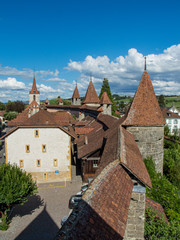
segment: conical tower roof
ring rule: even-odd
[[[103,92],[103,93],[100,100],[100,104],[108,104],[112,105],[112,103],[107,94],[107,92]]]
[[[132,125],[151,126],[164,125],[165,121],[163,116],[158,102],[155,94],[151,80],[148,73],[145,68],[145,70],[143,74],[139,85],[133,101],[130,108],[125,121],[124,120],[123,125]]]
[[[32,91],[31,89],[30,94],[40,94],[40,93],[37,89],[36,85],[35,76],[34,76],[33,80]]]
[[[99,99],[93,84],[91,80],[90,82],[85,96],[85,98],[83,102],[84,104],[89,103],[99,103]]]
[[[79,90],[78,92],[77,84],[74,91],[74,92],[72,96],[72,98],[80,99]]]

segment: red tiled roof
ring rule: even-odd
[[[159,218],[165,217],[164,218],[165,220],[168,224],[168,221],[166,215],[162,206],[162,205],[149,198],[146,197],[146,207],[152,207],[154,211],[155,210],[157,213]]]
[[[41,93],[37,90],[35,78],[34,76],[33,80],[32,91],[31,89],[30,94],[35,94],[33,93],[38,94],[39,94]]]
[[[75,98],[80,99],[79,90],[78,92],[77,84],[74,91],[74,92],[72,96],[72,98]]]
[[[75,127],[75,133],[78,135],[84,135],[89,133],[93,130],[95,129],[93,128],[85,128],[79,127]]]
[[[71,239],[84,239],[93,240],[97,239],[110,240],[122,240],[124,236],[125,232],[126,226],[131,195],[133,187],[133,183],[131,179],[124,169],[123,169],[116,160],[107,166],[94,180],[84,194],[81,201],[76,209],[72,213],[67,221],[63,226],[59,232],[57,236],[56,240]]]
[[[103,114],[99,115],[98,116],[98,120],[103,123],[109,128],[113,126],[119,119],[115,117],[109,115]]]
[[[26,126],[65,126],[69,125],[70,122],[74,120],[72,116],[72,115],[67,112],[53,112],[51,113],[45,110],[41,110],[32,116],[26,121],[21,125]]]
[[[112,103],[109,98],[107,94],[107,92],[103,92],[102,96],[100,100],[100,104],[111,104],[112,106]]]
[[[3,117],[6,111],[4,110],[2,111],[0,111],[0,116]]]
[[[136,177],[147,186],[151,188],[152,186],[150,178],[147,170],[143,160],[142,156],[136,143],[132,134],[127,131],[122,127],[120,127],[120,134],[121,148],[120,161],[123,166],[124,166]]]
[[[83,102],[84,103],[99,103],[99,99],[93,84],[91,80],[90,82],[85,96],[85,98]]]
[[[129,111],[126,119],[123,124],[124,125],[139,125],[146,126],[148,125],[152,126],[157,125],[162,125],[166,124],[164,119],[160,108],[156,97],[154,91],[152,83],[148,73],[144,72],[143,74],[139,85],[133,101]]]

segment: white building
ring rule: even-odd
[[[69,131],[67,127],[73,119],[71,115],[66,112],[62,112],[50,113],[44,110],[40,110],[39,112],[35,114],[27,120],[20,126],[14,128],[8,133],[4,136],[5,140],[6,163],[17,164],[19,167],[32,174],[33,178],[38,181],[56,181],[71,180],[71,147],[73,140],[75,137],[72,132]]]
[[[171,134],[172,134],[176,131],[180,132],[180,115],[179,117],[178,113],[175,113],[165,108],[161,110],[163,111],[162,112],[166,122],[166,124],[169,128]]]

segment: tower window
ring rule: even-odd
[[[46,145],[42,145],[42,152],[45,153],[46,151]]]
[[[34,94],[33,96],[33,100],[35,101],[36,100],[36,96]]]
[[[43,173],[43,180],[47,180],[47,173]]]
[[[30,145],[26,145],[26,153],[30,153]]]

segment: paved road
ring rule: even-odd
[[[55,183],[39,184],[38,192],[37,195],[30,197],[27,203],[22,206],[20,205],[16,206],[11,216],[12,220],[9,229],[5,232],[0,230],[0,240],[49,240],[53,239],[59,229],[60,225],[61,218],[69,213],[68,205],[68,201],[71,195],[75,194],[80,191],[80,188],[82,184],[81,182],[72,182],[74,183],[67,182],[66,187],[64,182],[59,183]]]

